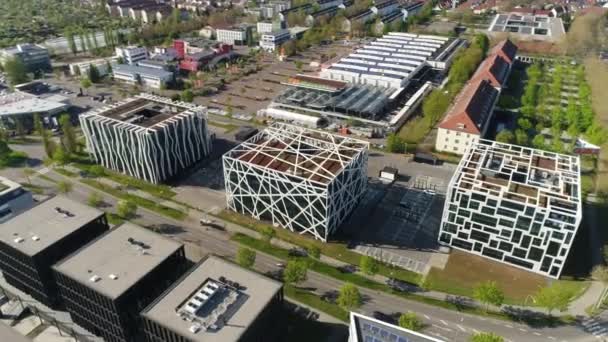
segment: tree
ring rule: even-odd
[[[406,144],[403,138],[398,135],[394,133],[390,133],[387,138],[387,146],[386,144],[387,151],[394,153],[404,153],[406,150]]]
[[[274,238],[276,235],[276,231],[271,227],[266,226],[262,228],[261,227],[260,233],[262,236],[262,240],[266,242],[266,243],[270,243],[273,237]]]
[[[404,313],[400,315],[398,322],[400,327],[414,331],[420,331],[423,327],[424,326],[422,322],[415,313],[410,312],[408,313]]]
[[[539,134],[538,134],[533,138],[532,142],[532,146],[537,149],[546,149],[545,143],[545,139],[543,135]]]
[[[281,45],[281,49],[283,52],[285,56],[291,56],[295,54],[296,50],[296,44],[294,40],[290,40]]]
[[[106,63],[106,70],[108,75],[112,76],[113,70],[113,69],[110,62],[108,60]]]
[[[541,288],[538,292],[534,298],[535,304],[546,309],[549,316],[554,310],[565,311],[568,307],[570,300],[574,294],[571,289],[569,289],[558,283],[556,283],[550,286]]]
[[[311,245],[306,248],[306,249],[309,256],[316,259],[319,259],[321,255],[321,251],[320,248],[314,245]]]
[[[24,177],[25,177],[29,185],[30,184],[31,186],[31,179],[30,177],[34,175],[36,172],[35,170],[29,167],[26,167],[22,169],[22,173]]]
[[[283,275],[283,279],[285,283],[290,284],[297,284],[307,279],[308,263],[304,260],[290,260],[287,264],[284,271]]]
[[[20,59],[16,58],[13,58],[6,61],[3,66],[5,72],[8,80],[11,85],[15,85],[27,82],[29,79],[27,73],[27,69],[24,63]]]
[[[68,163],[70,159],[69,153],[67,152],[63,146],[64,145],[60,145],[55,148],[55,149],[52,156],[53,161],[57,162],[60,165],[64,165]]]
[[[296,60],[298,61],[295,61],[295,66],[298,72],[301,73],[303,69],[303,64],[300,60]]]
[[[91,193],[90,193],[87,199],[88,206],[97,207],[103,202],[103,198],[101,194],[97,192],[93,192]]]
[[[470,339],[471,342],[503,342],[504,340],[501,336],[491,333],[478,332],[478,333],[473,334]]]
[[[180,99],[185,102],[192,102],[194,98],[194,94],[193,93],[190,89],[187,89],[183,91],[180,96]]]
[[[75,55],[76,55],[78,51],[74,36],[73,32],[70,30],[66,30],[66,32],[64,32],[64,35],[67,41],[70,51]]]
[[[101,79],[100,73],[98,69],[94,64],[90,64],[89,66],[87,75],[89,80],[93,83],[98,83],[102,80]]]
[[[378,261],[374,258],[370,256],[366,255],[365,255],[361,257],[360,262],[360,267],[362,272],[368,275],[372,275],[376,274],[379,270],[379,266]]]
[[[497,134],[495,140],[498,142],[507,143],[511,143],[513,142],[515,138],[513,133],[509,130],[507,129],[503,129]]]
[[[245,268],[250,268],[254,265],[256,258],[256,252],[248,248],[240,246],[237,252],[236,260],[239,265]]]
[[[16,117],[18,118],[15,118],[15,128],[16,134],[22,141],[25,137],[26,133],[24,126],[23,121],[20,117]]]
[[[62,114],[59,119],[59,124],[61,128],[63,135],[63,142],[65,147],[68,154],[72,154],[78,152],[79,147],[75,131],[70,118],[69,114]]]
[[[494,281],[489,281],[478,284],[474,291],[474,298],[485,305],[485,311],[489,310],[489,305],[493,305],[499,307],[503,304],[504,298],[504,294],[503,292]]]
[[[120,217],[127,219],[131,218],[135,216],[137,211],[137,205],[131,201],[127,200],[121,200],[117,203],[116,207],[117,213]]]
[[[339,291],[339,295],[337,299],[337,304],[342,308],[348,311],[352,311],[352,310],[361,306],[362,302],[362,298],[360,293],[357,287],[350,283],[346,283],[341,287]]]
[[[82,78],[80,82],[80,85],[85,89],[87,89],[91,87],[92,85],[92,81],[87,78]]]
[[[106,175],[106,171],[104,167],[100,165],[93,165],[88,169],[88,173],[94,176],[95,177],[102,177]]]
[[[521,129],[516,129],[515,132],[515,141],[517,145],[526,146],[528,145],[528,137],[527,133],[523,130]]]
[[[59,181],[57,184],[57,190],[61,193],[65,194],[70,193],[73,189],[73,185],[71,182],[67,181]]]
[[[606,285],[608,285],[608,267],[604,265],[598,265],[593,268],[593,269],[591,273],[591,277],[595,280],[599,281],[605,284]]]

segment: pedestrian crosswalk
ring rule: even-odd
[[[608,322],[600,321],[599,319],[591,317],[582,321],[582,325],[585,331],[595,336],[599,340],[604,341],[608,341]]]

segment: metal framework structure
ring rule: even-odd
[[[439,242],[453,247],[550,277],[559,278],[582,217],[579,157],[560,154],[481,139],[477,144],[473,144],[464,155],[449,185],[439,235]]]
[[[141,94],[137,96],[101,109],[92,111],[80,117],[80,121],[86,140],[88,150],[97,162],[108,168],[154,183],[158,183],[172,176],[210,154],[211,150],[211,139],[208,129],[206,107],[196,105],[147,94]]]
[[[326,242],[329,235],[334,232],[357,204],[367,187],[367,161],[369,144],[363,141],[291,125],[277,123],[228,152],[223,157],[227,204],[229,209],[261,219],[270,221],[276,226],[281,226],[295,232],[312,234],[315,238]]]

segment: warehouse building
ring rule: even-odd
[[[358,49],[353,53],[341,59],[322,71],[320,75],[324,78],[358,84],[397,89],[401,89],[407,86],[411,79],[426,65],[444,69],[448,68],[457,50],[464,42],[459,39],[451,39],[446,37],[395,32],[391,32]],[[438,57],[443,59],[442,63],[434,63]]]
[[[143,327],[147,340],[151,342],[180,341],[204,342],[213,341],[229,342],[246,341],[258,341],[271,342],[276,341],[281,332],[281,324],[276,323],[281,320],[283,297],[282,284],[215,256],[209,256],[195,266],[154,302],[142,311]]]
[[[339,226],[355,207],[365,191],[367,183],[367,170],[368,142],[290,125],[276,123],[225,154],[223,160],[225,184],[228,209],[251,216],[257,219],[270,221],[274,224],[295,232],[312,234],[316,239],[327,241],[329,235],[335,232]]]
[[[130,223],[125,223],[113,229],[79,250],[53,267],[61,295],[64,299],[67,310],[75,323],[110,342],[122,342],[139,340],[140,328],[139,313],[185,273],[188,264],[185,258],[184,246],[179,243],[149,230]]]
[[[559,154],[513,145],[483,140],[469,147],[461,160],[449,184],[439,235],[439,243],[554,278],[559,278],[576,235],[582,216],[579,157]]]
[[[99,236],[109,229],[104,212],[60,196],[56,196],[5,222],[0,230],[0,267],[7,282],[16,288],[26,293],[38,301],[50,307],[55,307],[62,301],[53,275],[52,266],[78,249]]]
[[[97,162],[108,168],[154,183],[158,183],[171,177],[209,155],[211,151],[211,139],[208,129],[206,108],[194,104],[176,101],[161,97],[147,94],[141,94],[137,96],[115,104],[91,111],[80,116],[80,123],[86,139],[87,150]]]

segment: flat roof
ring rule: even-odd
[[[173,77],[173,73],[165,70],[155,68],[151,68],[142,66],[125,64],[114,64],[112,67],[114,72],[122,73],[137,74],[144,76],[154,77],[162,79]]]
[[[131,223],[125,223],[109,231],[54,266],[57,271],[91,289],[113,299],[118,297],[134,285],[167,258],[182,247],[182,244],[141,227]],[[99,277],[98,281],[93,281],[95,275]],[[110,275],[115,275],[117,279],[112,279]]]
[[[357,335],[355,340],[351,335],[351,341],[360,342],[374,341],[377,342],[446,342],[436,338],[391,324],[357,313],[351,311],[350,318],[351,327],[354,327],[354,331]]]
[[[557,206],[566,211],[577,212],[581,210],[580,179],[580,162],[579,157],[530,148],[487,140],[481,140],[477,143],[471,145],[463,157],[454,175],[455,188],[486,193],[492,193],[503,198],[516,203],[541,207]]]
[[[10,192],[14,190],[23,187],[18,183],[13,181],[5,177],[0,176],[0,195]]]
[[[185,337],[192,341],[217,342],[228,342],[239,341],[241,336],[280,291],[283,285],[281,283],[239,266],[215,256],[209,256],[196,266],[158,299],[141,312],[144,317]],[[191,332],[190,329],[194,322],[185,321],[178,314],[177,310],[185,304],[201,287],[208,280],[218,283],[236,282],[240,285],[237,291],[238,295],[236,302],[230,305],[226,314],[222,315],[225,320],[224,324],[218,323],[217,329],[202,329],[195,333]],[[209,300],[196,313],[197,320],[204,320],[217,304]]]
[[[63,238],[76,231],[88,223],[105,214],[103,212],[94,208],[59,195],[49,199],[3,223],[0,229],[0,240],[27,255],[32,256],[44,250]],[[16,240],[21,237],[23,240]],[[69,214],[61,213],[68,212]],[[57,210],[58,207],[61,211]]]
[[[364,141],[320,131],[287,124],[276,123],[224,154],[224,158],[231,158],[260,167],[291,174],[295,177],[303,178],[310,181],[322,184],[328,184],[353,160],[360,154],[365,152],[368,148],[368,143]]]
[[[165,121],[177,118],[181,115],[193,115],[196,113],[206,113],[206,107],[180,101],[173,101],[168,98],[143,93],[135,97],[129,98],[123,101],[90,111],[82,116],[87,119],[101,119],[105,118],[112,119],[112,123],[121,123],[143,128],[160,128]]]
[[[504,13],[502,14],[497,14],[494,18],[488,29],[491,32],[505,32],[524,35],[537,36],[545,36],[554,40],[559,38],[565,34],[563,23],[561,18],[518,13]]]

